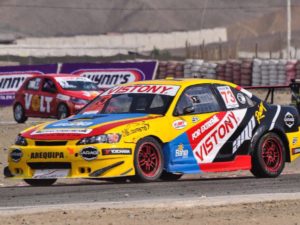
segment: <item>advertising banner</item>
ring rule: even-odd
[[[14,100],[15,96],[15,93],[20,87],[27,77],[37,74],[56,73],[57,69],[57,65],[55,64],[48,64],[50,65],[46,65],[14,66],[0,67],[0,106],[7,106],[12,104]]]
[[[98,84],[98,87],[101,88],[106,89],[114,86],[120,84],[143,80],[149,80],[153,79],[158,65],[157,61],[144,61],[140,62],[129,62],[107,63],[103,63],[95,64],[85,63],[67,64],[63,64],[61,68],[60,73],[65,73],[78,74],[89,78]]]

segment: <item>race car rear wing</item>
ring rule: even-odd
[[[268,102],[272,104],[274,103],[274,96],[275,90],[284,89],[290,89],[291,93],[291,97],[292,105],[294,105],[298,110],[300,113],[300,79],[295,79],[297,80],[292,79],[289,85],[284,85],[266,86],[247,86],[242,88],[249,89],[267,89],[268,91],[264,100],[264,101]]]

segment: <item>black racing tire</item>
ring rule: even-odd
[[[58,179],[24,179],[24,181],[28,184],[32,186],[50,186],[54,184],[57,180]]]
[[[160,177],[163,171],[164,165],[164,158],[162,153],[162,149],[161,145],[155,138],[151,137],[145,137],[137,142],[134,154],[134,163],[136,175],[135,176],[130,178],[131,180],[136,181],[148,182],[157,181]]]
[[[14,118],[17,123],[24,123],[28,118],[26,116],[24,107],[19,103],[17,103],[14,105],[13,112]]]
[[[278,177],[284,169],[286,158],[286,150],[284,145],[281,139],[277,134],[271,132],[265,134],[260,138],[252,155],[252,167],[251,171],[254,176],[261,178],[271,178]]]
[[[164,170],[162,174],[161,175],[160,179],[166,181],[175,181],[180,179],[183,175],[184,174],[178,174],[170,173]]]
[[[69,116],[70,112],[67,105],[63,103],[60,103],[57,108],[57,119],[60,119],[58,120],[66,118]]]

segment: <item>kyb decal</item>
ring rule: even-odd
[[[289,112],[288,112],[285,114],[284,121],[287,127],[288,126],[290,128],[294,125],[295,121],[295,119],[293,115]]]
[[[52,97],[42,96],[25,93],[25,106],[26,110],[29,110],[30,108],[30,106],[33,111],[35,111],[45,112],[49,113],[51,109],[51,103],[53,99]]]
[[[190,144],[192,145],[193,151],[194,156],[198,163],[208,163],[212,162],[221,148],[229,139],[236,130],[246,113],[246,108],[241,110],[231,111],[225,112],[221,112],[207,119],[191,129],[187,132]]]
[[[240,146],[244,143],[244,141],[250,140],[252,137],[252,133],[255,126],[255,119],[253,116],[250,121],[243,131],[242,131],[240,135],[233,143],[233,148],[232,153],[235,153]]]

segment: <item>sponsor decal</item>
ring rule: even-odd
[[[300,152],[300,148],[294,148],[293,150],[292,148],[292,153],[295,154],[299,154]]]
[[[188,157],[188,150],[184,150],[184,146],[183,144],[179,144],[175,152],[175,157],[179,157],[186,158]]]
[[[12,161],[17,162],[19,162],[21,159],[23,155],[22,151],[19,149],[13,149],[10,154],[10,156],[12,160]]]
[[[53,124],[52,127],[87,127],[92,125],[93,123],[94,122],[82,121],[75,121],[73,122],[64,122]]]
[[[292,140],[292,144],[295,145],[298,143],[298,137],[293,137]]]
[[[193,117],[192,118],[192,122],[195,123],[199,121],[199,118],[195,116]]]
[[[169,85],[135,85],[131,86],[121,86],[112,88],[106,91],[102,94],[102,96],[116,94],[136,93],[158,94],[164,95],[175,96],[179,88],[179,86]]]
[[[76,129],[53,129],[39,130],[32,132],[31,135],[50,134],[87,134],[91,132],[93,130],[91,129],[82,129],[78,128]]]
[[[287,127],[288,126],[290,128],[294,125],[295,121],[295,119],[293,115],[289,112],[288,112],[285,114],[284,121]]]
[[[246,99],[244,95],[240,93],[238,93],[237,96],[237,100],[242,104],[246,104]]]
[[[217,87],[218,90],[221,95],[223,100],[225,104],[227,109],[230,109],[239,107],[239,105],[230,87],[228,86],[221,86]]]
[[[64,157],[64,153],[62,152],[32,152],[30,156],[31,159],[63,159]]]
[[[122,134],[123,136],[127,136],[137,133],[144,132],[148,130],[149,130],[150,125],[148,123],[142,122],[140,123],[135,123],[127,125],[125,129],[123,130]]]
[[[213,126],[220,121],[220,120],[217,115],[215,115],[210,118],[209,118],[207,122],[206,122],[197,129],[192,135],[192,139],[194,140],[196,139],[207,130]]]
[[[187,126],[187,122],[183,120],[177,120],[175,121],[174,121],[172,125],[174,128],[180,130],[178,129],[182,129],[186,127]]]
[[[96,148],[92,147],[88,147],[81,149],[80,154],[80,155],[84,160],[89,161],[94,160],[98,157],[99,153],[99,152]]]
[[[132,154],[132,150],[131,149],[121,148],[119,149],[102,149],[102,155],[130,155]]]
[[[61,94],[57,94],[56,98],[63,101],[69,101],[70,100],[70,96],[65,95]]]
[[[260,102],[259,107],[258,105],[258,109],[255,113],[255,116],[258,123],[259,124],[260,124],[262,119],[265,118],[265,112],[267,111],[263,104],[263,102]]]
[[[252,133],[255,126],[255,120],[254,116],[253,116],[248,124],[245,128],[241,133],[237,139],[233,142],[233,148],[232,153],[234,154],[238,149],[244,142],[245,141],[250,140],[252,137]]]
[[[145,80],[145,74],[140,70],[133,68],[127,68],[123,69],[101,69],[89,70],[79,71],[75,73],[81,76],[86,77],[95,82],[99,87],[108,88],[118,85],[136,81]]]
[[[187,131],[188,138],[190,143],[193,148],[193,152],[194,156],[198,163],[209,163],[213,161],[219,151],[222,147],[229,139],[236,130],[244,117],[247,109],[238,110],[225,112],[221,112],[209,118]]]
[[[46,96],[34,95],[26,93],[25,94],[25,106],[26,110],[29,110],[30,108],[30,106],[33,111],[37,111],[50,113],[51,108],[50,105],[53,99],[52,97]]]

